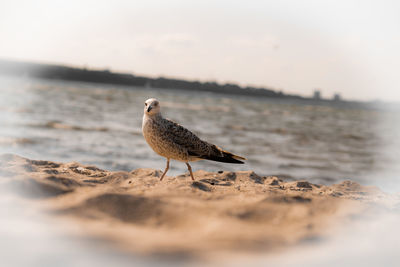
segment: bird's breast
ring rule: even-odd
[[[164,150],[165,142],[163,139],[162,130],[156,122],[149,118],[144,118],[142,128],[143,135],[146,141],[153,150],[157,153],[164,156],[165,152]]]
[[[158,132],[157,125],[150,119],[145,117],[143,118],[142,131],[143,135],[145,139],[149,144],[151,146],[157,140],[155,140],[159,134],[159,130]]]
[[[169,136],[165,134],[166,129],[163,126],[149,118],[144,118],[142,128],[143,135],[146,141],[153,150],[158,154],[165,157],[183,161],[188,161],[188,154],[186,150],[181,146],[175,143],[167,137]]]

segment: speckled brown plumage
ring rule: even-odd
[[[145,102],[145,106],[143,119],[142,130],[145,139],[152,149],[158,154],[167,158],[167,167],[163,174],[162,179],[169,167],[169,159],[172,159],[185,162],[187,165],[193,179],[190,166],[187,162],[205,159],[230,163],[244,163],[241,161],[246,159],[223,150],[215,145],[214,145],[202,140],[193,133],[179,124],[167,119],[163,118],[160,112],[160,107],[159,102],[155,99],[150,99]]]

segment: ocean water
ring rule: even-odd
[[[129,87],[33,79],[19,79],[0,76],[0,153],[14,153],[28,158],[61,161],[77,161],[112,170],[131,170],[137,168],[164,168],[165,160],[154,153],[145,142],[141,132],[141,125],[144,100],[154,96],[161,101],[163,114],[192,130],[202,138],[249,159],[244,166],[206,161],[192,163],[193,169],[203,169],[211,171],[253,170],[260,175],[280,175],[286,179],[306,179],[312,182],[330,184],[346,179],[379,186],[386,191],[399,192],[400,142],[400,111],[346,107],[332,103],[320,105],[290,100],[265,99],[171,90]],[[55,224],[33,206],[17,200],[8,192],[3,191],[0,197],[0,213],[8,215],[0,218],[0,256],[6,266],[69,266],[106,265],[130,266],[134,265],[165,266],[167,262],[125,254],[95,239],[66,236],[62,225]],[[398,228],[399,222],[398,209],[391,211],[385,209],[389,214],[379,213],[373,221],[365,221],[355,229],[352,223],[329,242],[302,244],[285,252],[251,259],[252,266],[305,266],[336,265],[397,266]],[[170,175],[176,175],[187,171],[184,163],[172,161]],[[171,261],[170,266],[186,266]],[[366,252],[370,258],[365,262]],[[34,242],[34,247],[25,245]],[[249,263],[238,262],[237,266]]]
[[[329,184],[348,179],[367,184],[375,184],[390,188],[397,183],[399,170],[399,111],[345,107],[334,103],[321,105],[302,101],[223,95],[211,93],[95,84],[34,79],[19,79],[0,76],[0,153],[14,153],[25,157],[65,162],[74,161],[95,165],[104,169],[129,171],[138,168],[148,168],[165,169],[165,159],[154,153],[146,143],[141,133],[143,103],[147,98],[154,97],[160,99],[163,115],[181,124],[196,133],[201,138],[248,159],[245,165],[226,164],[208,161],[202,161],[191,164],[194,170],[225,171],[253,170],[260,175],[279,175],[287,179],[306,179],[312,182]],[[185,164],[172,160],[169,176],[187,172]]]

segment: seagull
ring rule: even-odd
[[[186,163],[188,170],[193,181],[194,179],[192,169],[189,162],[192,162],[202,160],[209,160],[228,163],[244,164],[243,160],[247,159],[226,151],[215,145],[202,140],[190,131],[177,123],[168,119],[162,117],[160,104],[158,100],[154,98],[150,98],[144,102],[144,113],[142,125],[142,132],[146,141],[153,150],[158,154],[166,158],[167,162],[166,167],[160,179],[161,182],[169,169],[170,158],[172,159]]]

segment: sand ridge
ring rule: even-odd
[[[188,173],[173,177],[167,176],[160,183],[161,171],[152,169],[137,169],[130,172],[112,172],[74,162],[70,163],[59,163],[48,161],[27,159],[15,155],[7,154],[0,157],[0,182],[3,189],[12,189],[19,197],[36,203],[57,220],[70,220],[80,226],[82,235],[99,237],[110,241],[123,250],[142,255],[154,255],[172,257],[204,258],[210,255],[229,252],[271,252],[304,242],[317,242],[325,238],[359,214],[363,214],[377,205],[386,205],[387,195],[375,187],[364,186],[348,181],[329,186],[313,184],[306,181],[292,181],[286,182],[276,176],[262,177],[251,171],[227,172],[214,172],[198,171],[194,173],[197,181],[192,182]]]

